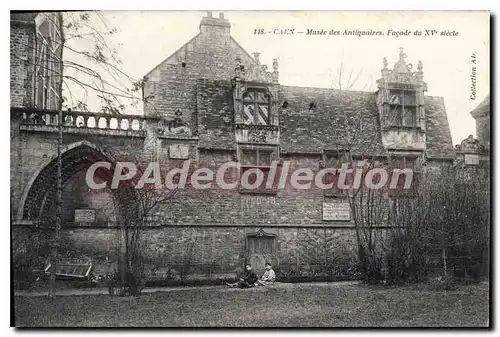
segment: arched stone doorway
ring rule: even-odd
[[[18,217],[18,221],[30,221],[41,226],[50,225],[55,219],[55,205],[57,189],[57,167],[58,163],[57,158],[54,158],[42,168],[36,172],[26,187],[20,202]],[[69,181],[82,191],[81,184],[85,184],[84,178],[84,173],[94,162],[103,161],[114,163],[116,159],[93,144],[85,141],[81,141],[70,145],[63,149],[61,154],[62,158],[62,176],[63,190],[67,195],[72,191],[66,187]],[[133,219],[138,212],[139,203],[137,201],[137,195],[133,186],[125,184],[120,184],[120,188],[106,191],[112,194],[116,207],[117,221],[122,221],[126,219]],[[96,179],[111,182],[113,171],[105,169],[98,169],[95,174]],[[89,189],[87,193],[93,193]],[[80,179],[75,181],[79,175]]]
[[[63,200],[63,221],[58,244],[58,258],[65,260],[92,260],[94,264],[94,272],[98,275],[112,271],[119,260],[125,248],[123,224],[129,224],[138,219],[140,202],[137,192],[133,185],[123,184],[117,189],[107,189],[97,193],[89,189],[85,181],[85,175],[88,168],[93,164],[100,161],[110,162],[113,168],[116,161],[112,154],[107,153],[87,140],[67,145],[61,152],[62,166]],[[29,227],[16,225],[13,238],[20,257],[25,257],[33,260],[37,264],[43,263],[50,253],[51,246],[50,239],[53,235],[56,221],[55,209],[57,189],[57,171],[58,159],[54,157],[35,172],[25,188],[19,204],[17,219],[19,223],[35,225]],[[74,216],[74,209],[81,207],[82,201],[92,201],[94,205],[101,203],[104,199],[112,201],[114,210],[116,215],[112,222],[79,224],[69,219]],[[96,183],[106,181],[110,187],[114,171],[103,168],[96,170],[94,177]],[[28,230],[23,236],[19,235],[24,229]]]

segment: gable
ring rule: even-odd
[[[145,75],[149,82],[158,82],[162,80],[162,72],[170,65],[182,66],[183,61],[195,79],[202,78],[229,79],[234,76],[234,70],[236,63],[236,58],[239,58],[244,65],[255,65],[256,63],[252,56],[232,37],[229,38],[229,42],[220,46],[209,44],[203,37],[201,33],[199,33]]]

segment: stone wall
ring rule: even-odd
[[[341,228],[268,227],[229,227],[201,226],[197,227],[171,226],[144,229],[143,234],[145,246],[143,250],[147,279],[151,281],[167,281],[215,279],[232,279],[243,271],[243,266],[249,260],[246,245],[246,235],[260,229],[276,235],[276,249],[273,261],[275,270],[281,279],[300,276],[306,276],[318,271],[325,266],[333,271],[344,266],[353,266],[356,260],[355,229]],[[99,276],[113,271],[119,258],[120,244],[120,230],[116,228],[64,228],[61,233],[61,244],[59,252],[63,258],[91,259],[94,264],[94,273]],[[262,270],[263,266],[253,266],[258,270]]]
[[[11,21],[10,40],[10,70],[11,106],[16,107],[22,107],[26,106],[30,103],[30,99],[32,92],[32,84],[31,82],[33,70],[33,59],[34,49],[35,27],[34,22],[22,21]]]

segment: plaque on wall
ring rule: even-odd
[[[169,158],[174,159],[188,159],[189,157],[189,146],[179,144],[169,145]]]
[[[350,207],[349,202],[345,201],[346,202],[323,202],[323,220],[340,221],[350,221]]]
[[[95,222],[96,220],[96,213],[94,209],[75,209],[75,212],[74,221],[78,223],[88,223]]]
[[[479,155],[475,154],[465,154],[464,157],[466,165],[479,165]]]

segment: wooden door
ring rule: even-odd
[[[274,236],[258,236],[254,237],[250,236],[247,239],[247,243],[248,261],[259,278],[261,277],[265,270],[265,263],[269,262],[274,265],[276,259],[275,257],[276,245]]]

